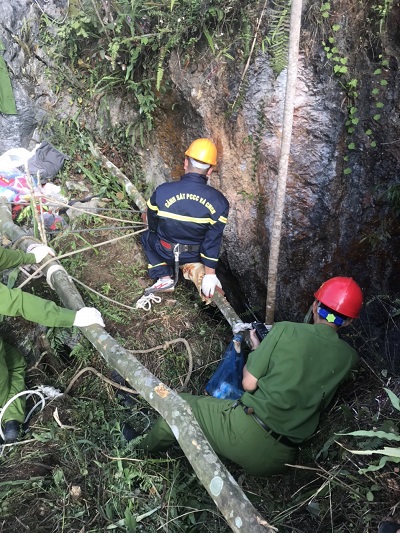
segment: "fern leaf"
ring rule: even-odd
[[[269,30],[263,44],[267,43],[268,45],[267,50],[271,57],[271,65],[275,74],[279,75],[282,70],[287,67],[290,26],[290,0],[275,0],[273,6],[269,12]]]

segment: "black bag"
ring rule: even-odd
[[[33,156],[28,161],[28,168],[30,173],[36,178],[38,172],[42,183],[52,180],[63,166],[65,160],[70,158],[55,148],[47,141],[43,141],[36,150]]]

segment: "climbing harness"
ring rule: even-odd
[[[165,248],[173,253],[174,259],[174,288],[178,282],[179,274],[179,267],[180,263],[179,261],[181,253],[190,252],[199,252],[200,248],[200,245],[196,245],[175,243],[170,243],[160,238],[160,244]]]
[[[180,262],[180,254],[183,252],[199,251],[200,247],[199,245],[191,245],[176,243],[175,244],[159,239],[162,246],[173,253],[174,261],[174,278],[172,287],[168,287],[168,291],[173,291],[178,282]],[[154,296],[154,293],[161,292],[167,292],[166,288],[158,288],[153,286],[146,289],[143,296],[137,301],[136,306],[137,309],[143,309],[149,312],[152,303],[160,303],[161,299]]]
[[[137,309],[142,309],[146,311],[150,311],[151,309],[152,304],[157,304],[161,302],[161,298],[160,296],[156,296],[155,294],[151,292],[152,293],[145,294],[136,302],[135,307]]]
[[[173,249],[174,259],[174,287],[175,287],[178,281],[179,275],[179,262],[180,250],[180,246],[179,244],[175,244]]]

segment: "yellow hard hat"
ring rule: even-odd
[[[185,155],[192,158],[204,163],[211,165],[216,165],[217,161],[217,150],[215,145],[210,139],[204,138],[193,141],[185,153]]]

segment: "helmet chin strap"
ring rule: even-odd
[[[336,316],[336,315],[325,309],[320,307],[320,305],[318,305],[317,310],[318,314],[329,323],[332,323],[338,326],[342,326],[344,324],[345,320],[341,318]]]

